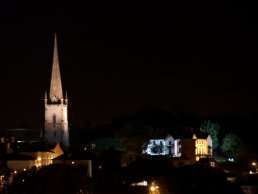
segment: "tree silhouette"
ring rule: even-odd
[[[202,131],[207,133],[210,134],[212,141],[213,149],[217,150],[216,149],[218,148],[219,144],[218,138],[218,134],[220,130],[220,125],[218,123],[214,123],[209,120],[205,120],[201,126],[201,129]]]
[[[221,149],[223,153],[234,157],[237,157],[239,153],[242,142],[241,138],[236,135],[237,134],[231,133],[229,133],[225,135],[222,141]]]

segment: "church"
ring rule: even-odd
[[[60,70],[58,55],[57,37],[55,34],[54,48],[52,68],[52,72],[49,93],[45,92],[45,98],[44,102],[45,106],[45,127],[43,132],[42,137],[45,142],[49,144],[55,144],[59,143],[66,148],[69,147],[69,139],[68,116],[68,103],[67,92],[64,98],[62,87],[62,84]]]
[[[42,142],[46,145],[52,146],[58,144],[63,148],[66,149],[69,147],[69,136],[68,113],[68,102],[67,93],[66,91],[64,96],[63,92],[59,61],[58,52],[58,43],[57,36],[55,33],[53,44],[53,54],[52,69],[50,81],[50,86],[49,90],[45,91],[44,106],[44,122],[41,129],[18,128],[12,129],[4,129],[5,136],[10,137],[14,137],[16,142],[20,144],[37,144]]]
[[[52,69],[50,83],[50,88],[48,92],[46,90],[44,100],[45,116],[44,129],[29,129],[25,128],[11,129],[5,129],[3,137],[0,133],[0,147],[5,154],[4,156],[7,167],[14,170],[29,169],[34,166],[39,167],[48,165],[53,163],[53,159],[64,154],[69,148],[69,138],[68,115],[68,104],[67,93],[64,98],[63,92],[60,69],[58,55],[57,36],[55,35],[53,47],[53,56]]]

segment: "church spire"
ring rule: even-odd
[[[58,54],[57,41],[57,37],[55,33],[54,53],[53,56],[52,73],[51,79],[50,90],[49,96],[51,101],[53,102],[57,102],[58,100],[63,99],[62,87],[61,80],[60,70],[59,65]]]

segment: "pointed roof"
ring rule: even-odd
[[[52,71],[51,81],[50,88],[50,92],[49,96],[52,102],[55,102],[59,100],[59,99],[63,99],[62,87],[60,71],[58,56],[57,40],[56,33],[55,35],[54,52],[53,58]]]

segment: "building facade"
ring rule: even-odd
[[[149,140],[149,142],[146,147],[146,149],[143,149],[143,154],[154,155],[174,155],[174,138],[170,135],[169,135],[164,139],[153,139]]]
[[[193,133],[188,137],[181,137],[174,138],[170,135],[169,135],[164,139],[153,139],[149,140],[149,142],[146,147],[146,149],[143,149],[142,153],[144,154],[153,155],[168,155],[172,157],[179,158],[185,158],[190,161],[192,162],[196,162],[197,161],[201,158],[211,158],[212,156],[212,140],[209,134],[197,134]]]

